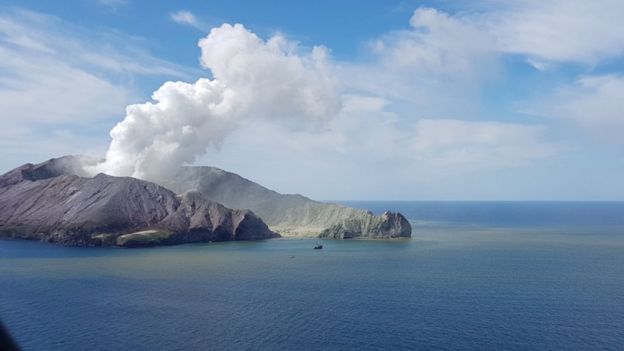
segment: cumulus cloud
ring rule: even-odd
[[[154,102],[127,106],[125,119],[117,124],[111,132],[112,141],[106,156],[106,162],[95,168],[116,175],[129,175],[141,178],[156,179],[167,174],[186,162],[192,162],[210,146],[217,146],[236,125],[250,118],[265,118],[284,123],[293,128],[320,128],[325,121],[339,110],[340,102],[333,90],[332,80],[325,70],[326,50],[319,47],[300,53],[297,44],[277,35],[266,41],[261,39],[241,25],[225,24],[211,30],[210,34],[198,43],[202,51],[201,61],[203,66],[211,70],[213,79],[202,78],[193,84],[178,82],[167,82],[152,95]]]
[[[229,88],[236,92],[242,108],[248,109],[253,107],[255,116],[261,115],[276,118],[284,117],[289,120],[295,119],[295,125],[316,125],[324,119],[329,118],[339,109],[339,100],[336,86],[338,82],[333,79],[327,67],[328,51],[325,47],[315,46],[308,52],[302,52],[296,42],[290,41],[278,34],[264,41],[240,24],[233,25],[225,24],[220,27],[213,29],[207,37],[199,41],[202,65],[211,71],[215,79],[221,81]]]
[[[193,84],[178,82],[167,82],[153,94],[154,103],[137,104],[128,106],[126,110],[126,118],[111,130],[112,141],[106,156],[106,163],[101,166],[103,171],[116,175],[129,175],[140,178],[146,178],[161,174],[169,169],[194,160],[194,156],[202,152],[207,146],[218,143],[235,121],[233,117],[236,106],[231,100],[231,96],[218,81],[202,79]]]

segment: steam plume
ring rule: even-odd
[[[340,110],[340,101],[336,85],[327,69],[327,50],[323,47],[315,47],[303,54],[297,44],[277,34],[265,42],[241,25],[224,24],[211,30],[208,36],[199,41],[202,66],[211,71],[213,79],[201,78],[192,84],[183,82],[165,82],[152,96],[153,101],[127,106],[125,118],[110,131],[112,141],[107,151],[105,161],[89,169],[94,172],[156,180],[169,174],[185,163],[191,163],[210,146],[218,146],[224,138],[248,118],[273,119],[292,128],[317,128]]]

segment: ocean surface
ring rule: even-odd
[[[390,241],[323,241],[324,250],[312,250],[316,240],[276,239],[266,241],[184,245],[146,249],[72,248],[26,241],[0,241],[0,317],[25,350],[382,350],[405,349],[475,350],[616,350],[624,348],[624,202],[347,202],[351,205],[379,213],[386,209],[402,212],[413,224],[413,239]]]

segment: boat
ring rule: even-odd
[[[319,250],[323,249],[323,245],[317,242],[316,246],[314,248],[315,250]]]

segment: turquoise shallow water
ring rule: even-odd
[[[324,241],[325,250],[312,250],[314,240],[271,240],[259,242],[205,244],[135,250],[68,248],[34,242],[0,241],[0,316],[25,350],[178,350],[201,349],[230,350],[249,349],[376,350],[399,349],[515,349],[620,349],[624,341],[624,222],[623,203],[547,204],[515,203],[389,203],[363,202],[351,204],[378,212],[386,207],[404,212],[414,223],[414,237],[410,240],[388,241]]]

